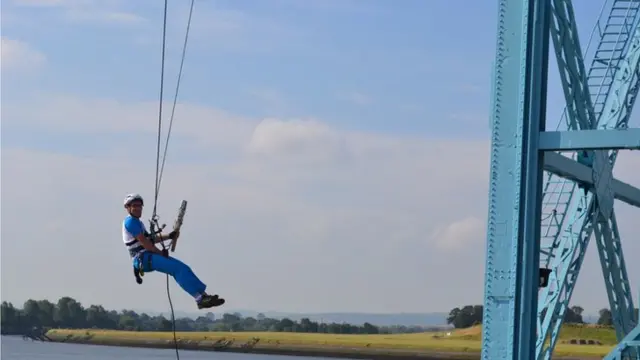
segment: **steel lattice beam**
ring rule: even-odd
[[[545,252],[548,256],[546,263],[552,271],[550,286],[541,291],[538,311],[540,328],[537,347],[538,359],[549,359],[559,337],[560,328],[578,278],[589,241],[594,232],[617,336],[620,341],[633,327],[633,306],[622,248],[613,209],[614,195],[610,185],[612,181],[612,170],[618,151],[578,151],[578,161],[592,168],[593,187],[586,194],[574,186],[572,190],[575,201],[566,208],[571,216],[562,218],[553,242]],[[638,90],[638,45],[640,41],[638,26],[638,2],[613,0],[588,78],[584,69],[571,0],[553,0],[555,26],[551,29],[568,110],[568,130],[597,131],[626,128]],[[550,341],[545,345],[548,336]]]
[[[594,231],[618,339],[631,336],[636,322],[632,318],[633,305],[613,205],[615,198],[640,207],[640,190],[612,178],[612,171],[617,155],[617,149],[636,149],[640,147],[637,129],[627,129],[628,120],[638,91],[638,67],[640,56],[640,32],[637,21],[640,4],[637,0],[615,0],[588,76],[582,57],[571,0],[499,0],[498,36],[492,103],[492,138],[482,355],[482,359],[550,359],[592,233]],[[566,117],[569,132],[545,132],[546,82],[550,32],[553,40],[567,104]],[[544,263],[551,269],[550,286],[542,290],[539,304],[537,298],[540,254],[545,256]],[[623,22],[617,42],[606,38],[613,18],[632,19],[631,25]],[[546,184],[543,203],[543,169],[558,175],[566,180],[552,182],[550,177]],[[575,161],[548,150],[579,150]],[[617,13],[622,2],[634,11],[625,17]],[[552,184],[564,195],[546,200],[546,194],[553,194]],[[541,232],[541,211],[552,215],[543,225],[545,233]],[[554,239],[552,243],[541,246],[541,237]]]

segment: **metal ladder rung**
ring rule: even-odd
[[[600,34],[600,41],[616,41],[622,43],[626,42],[626,37],[627,39],[630,35],[631,29],[619,29],[609,32]],[[599,47],[602,47],[604,44],[601,43],[600,42]],[[605,44],[609,44],[608,42]]]
[[[621,10],[625,11],[630,10],[637,10],[640,6],[640,3],[636,2],[632,2],[628,4],[625,5],[627,6],[612,6],[611,10]],[[638,6],[631,6],[631,4],[639,4]],[[620,3],[619,1],[618,3]]]
[[[625,20],[624,22],[620,23],[611,23],[607,24],[607,26],[598,33],[601,37],[605,35],[617,34],[620,33],[627,34],[632,31],[631,30],[633,27],[633,23],[629,22]]]
[[[599,32],[599,35],[601,39],[607,36],[614,35],[618,35],[627,36],[631,33],[633,28],[633,24],[629,23],[624,23],[620,24],[610,24],[604,29]]]
[[[596,87],[606,86],[610,86],[612,83],[612,76],[592,76],[592,81],[588,82],[588,86],[591,90],[592,89]],[[597,80],[597,84],[593,82]],[[606,80],[609,80],[609,83],[606,82]]]
[[[606,53],[617,52],[622,52],[624,49],[624,42],[620,41],[616,45],[612,45],[604,44],[604,46],[600,46],[596,51],[597,53],[608,52]],[[623,43],[622,48],[619,47],[622,45],[617,45],[621,43]]]
[[[638,11],[634,9],[630,11],[616,14],[612,13],[609,17],[607,21],[608,26],[609,25],[620,25],[626,23],[631,23],[631,20],[637,15]]]
[[[638,8],[639,7],[635,7],[627,5],[628,6],[618,7],[614,6],[610,9],[613,11],[628,11],[637,10]],[[639,3],[634,3],[637,4]]]
[[[605,40],[604,37],[600,40],[603,41],[614,41],[614,45],[610,45],[613,43],[608,42],[599,44],[598,50],[603,51],[621,51],[624,49],[624,45],[627,39],[623,39],[624,36],[628,37],[627,35],[619,36],[615,35],[616,40],[608,39]]]
[[[607,83],[603,81],[602,85],[600,87],[600,84],[596,85],[589,85],[590,90],[594,88],[596,88],[600,89],[603,87],[609,87],[613,84],[610,82],[611,83]],[[608,95],[608,91],[606,91],[608,89],[603,89],[604,91],[595,91],[590,94],[594,96]]]
[[[593,90],[590,94],[594,97],[599,96],[604,96],[608,95],[607,89],[608,91],[612,83],[606,83],[603,81],[602,85],[598,84],[593,84],[589,86],[590,91]]]
[[[599,45],[599,49],[603,47],[603,46],[610,47],[611,42],[618,44],[624,45],[626,41],[625,37],[628,38],[630,34],[626,33],[622,33],[618,34],[617,32],[615,33],[611,33],[603,35],[601,39],[601,43]]]
[[[607,69],[611,67],[611,65],[608,60],[606,60],[602,58],[594,58],[593,60],[594,64],[596,62],[602,64],[603,66],[604,64]]]
[[[597,80],[598,84],[597,86],[600,86],[600,84],[603,80],[604,79],[610,79],[612,78],[612,74],[603,75],[597,74],[599,75],[594,75],[590,77],[590,80],[592,81],[588,81],[588,86],[591,88],[597,85],[592,83]]]
[[[601,33],[606,33],[609,28],[621,27],[625,26],[629,26],[633,25],[633,19],[635,18],[635,14],[634,16],[621,16],[613,17],[612,15],[611,21],[608,21],[602,30]],[[623,20],[618,20],[620,19],[625,19]]]
[[[617,49],[615,50],[598,50],[597,49],[595,58],[598,59],[605,59],[604,57],[598,56],[598,54],[607,53],[618,53],[616,52],[622,53],[622,49]],[[617,57],[621,57],[621,54],[616,55],[618,56],[610,56],[606,57],[607,59],[609,58],[613,59]]]
[[[629,17],[630,16],[624,15],[612,15],[608,17],[610,18],[608,19],[614,19],[625,18],[625,19]]]
[[[613,51],[616,50],[620,50],[624,49],[624,45],[630,36],[626,34],[620,34],[622,35],[615,34],[608,38],[602,37],[601,39],[602,43],[598,47],[599,50],[603,50],[605,49]],[[622,45],[622,49],[618,48]]]
[[[606,92],[601,92],[595,93],[591,93],[592,97],[606,96],[609,94]],[[610,87],[610,85],[604,84],[603,83],[603,87]],[[597,86],[592,86],[589,88],[594,88]]]
[[[604,77],[600,78],[594,78],[594,80],[598,80],[598,84],[588,84],[588,86],[590,90],[595,90],[590,94],[595,96],[600,95],[607,95],[608,93],[607,89],[602,89],[604,87],[610,87],[612,84],[611,77]],[[596,90],[597,87],[597,89],[601,89],[603,90]],[[605,81],[609,79],[609,82]]]

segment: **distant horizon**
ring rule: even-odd
[[[446,318],[449,314],[449,312],[397,312],[385,313],[363,312],[298,312],[276,311],[237,310],[227,310],[223,311],[208,311],[216,315],[239,313],[244,315],[248,313],[255,314],[261,313],[266,315],[271,314],[277,314],[280,316],[295,315],[300,316],[311,315],[315,316],[330,315],[374,315],[385,316],[408,315],[422,315],[443,316]],[[588,322],[586,319],[596,318],[600,317],[598,313],[589,313],[585,310],[583,314],[583,319]],[[142,309],[132,309],[133,311],[146,313],[148,314],[152,313],[163,314],[169,313],[171,311],[145,311]],[[204,314],[197,312],[180,311],[181,313],[198,316],[204,316]]]
[[[448,314],[455,307],[461,308],[468,305],[483,305],[481,304],[466,304],[464,305],[455,306],[448,310],[444,311],[397,311],[387,312],[365,311],[351,311],[347,310],[331,311],[297,311],[275,310],[258,310],[237,308],[223,309],[216,308],[204,310],[196,310],[188,311],[175,308],[175,313],[182,312],[192,314],[205,314],[208,312],[224,314],[222,313],[261,313],[265,314],[270,313],[301,315],[321,315],[325,314],[346,315],[429,315]],[[37,300],[42,300],[46,299],[54,303],[61,297],[53,299],[49,298],[38,298],[32,297],[18,303],[6,299],[0,295],[0,301],[4,301],[11,302],[14,306],[22,308],[23,303],[30,299]],[[610,308],[607,306],[603,306],[592,312],[580,304],[572,304],[569,306],[581,306],[585,311],[586,316],[599,316],[599,311],[604,308]],[[151,313],[164,313],[164,310],[152,310],[150,309],[144,310],[140,308],[129,308],[125,307],[124,309],[140,312]],[[110,308],[103,304],[88,304],[73,296],[67,295],[63,295],[72,297],[81,303],[85,308],[92,305],[99,305],[104,307],[109,310],[117,310],[114,308]],[[634,305],[638,308],[638,303]],[[170,306],[167,302],[167,308]]]
[[[314,321],[329,323],[334,322],[341,323],[362,324],[367,322],[377,326],[412,326],[435,327],[450,327],[446,320],[451,310],[447,311],[419,312],[398,312],[332,311],[305,312],[287,311],[262,311],[249,309],[233,308],[226,309],[212,308],[214,309],[185,311],[175,308],[175,318],[185,317],[194,319],[201,316],[206,316],[207,313],[212,313],[218,318],[225,314],[233,314],[238,313],[245,317],[254,317],[260,314],[273,318],[287,318],[298,321],[302,318],[309,318]],[[150,316],[159,316],[170,317],[171,313],[167,303],[167,310],[154,310],[134,307],[119,309],[110,308],[101,304],[86,304],[75,298],[85,309],[92,305],[102,306],[108,311],[116,311],[129,310],[140,314],[144,313]],[[582,315],[584,323],[596,323],[599,317],[598,313],[591,313],[585,310]],[[20,304],[11,303],[18,308],[23,308],[24,302]],[[58,299],[46,299],[55,304]],[[37,301],[45,299],[30,298]],[[581,306],[577,304],[571,306]]]

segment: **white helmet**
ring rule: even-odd
[[[128,194],[125,198],[124,203],[124,207],[127,207],[132,202],[136,200],[137,200],[141,201],[144,206],[144,201],[141,195],[140,195],[136,193],[131,193],[133,194]]]

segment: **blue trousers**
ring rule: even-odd
[[[133,260],[133,266],[136,268],[142,268],[144,272],[148,272],[157,271],[172,276],[183,290],[195,298],[206,290],[206,286],[194,273],[189,266],[177,259],[172,257],[165,257],[161,255],[145,251],[137,256]]]

